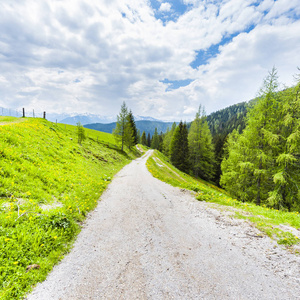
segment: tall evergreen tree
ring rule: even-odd
[[[171,129],[168,128],[163,140],[163,144],[162,151],[165,155],[169,157],[170,155],[170,146],[173,135],[176,127],[176,123],[174,122],[172,125]]]
[[[190,158],[189,158],[192,169],[195,176],[199,176],[206,180],[212,180],[214,175],[215,167],[215,163],[214,150],[212,142],[212,137],[207,123],[204,109],[202,109],[200,105],[194,121],[192,122],[188,137]]]
[[[148,133],[147,140],[147,146],[150,147],[151,147],[151,138],[150,133]]]
[[[128,131],[128,122],[129,124],[128,117],[128,109],[125,102],[123,102],[121,106],[121,109],[119,115],[117,116],[117,120],[116,127],[113,131],[113,134],[116,140],[116,141],[121,143],[121,150],[123,151],[124,146],[126,143],[126,139],[127,139],[129,134]]]
[[[298,187],[300,183],[300,176],[299,172],[300,162],[300,130],[299,126],[300,112],[300,106],[298,97],[299,85],[295,88],[280,92],[276,92],[278,84],[277,79],[277,73],[274,68],[266,78],[261,93],[260,98],[257,103],[247,114],[247,126],[241,135],[234,133],[229,137],[226,149],[228,153],[222,163],[222,171],[221,184],[235,196],[247,201],[255,201],[257,205],[265,203],[273,207],[290,210],[300,208],[300,196]]]
[[[134,119],[134,117],[131,110],[130,110],[128,114],[128,125],[131,127],[133,139],[133,143],[135,146],[138,142],[138,137],[136,125]]]
[[[228,183],[227,178],[230,177],[231,172],[237,172],[236,182],[232,185],[239,186],[244,185],[247,190],[248,197],[247,201],[254,198],[257,205],[261,204],[262,200],[266,200],[268,196],[268,191],[272,190],[272,183],[270,171],[270,167],[273,163],[272,156],[272,151],[269,143],[277,137],[273,134],[277,120],[276,113],[277,106],[276,91],[278,84],[276,71],[274,68],[265,79],[261,92],[260,98],[256,105],[247,113],[247,125],[240,138],[236,139],[237,146],[240,150],[240,154],[235,151],[235,145],[231,144],[231,148],[228,148],[229,152],[229,157],[222,167],[223,175],[221,179],[223,185],[228,187]],[[236,156],[239,156],[239,162],[234,166],[229,160],[236,161]],[[245,174],[250,175],[249,179],[245,183],[244,178]],[[234,169],[225,169],[229,166]],[[242,152],[243,157],[240,156]]]
[[[151,142],[151,148],[154,149],[159,149],[159,138],[157,128],[155,128],[154,134],[153,134]]]
[[[141,138],[141,143],[142,145],[147,146],[147,140],[145,131],[143,131]]]
[[[187,173],[189,170],[189,160],[188,137],[188,133],[186,123],[182,124],[182,120],[176,128],[173,135],[170,146],[170,156],[172,164],[180,170]]]
[[[280,208],[286,208],[289,210],[300,210],[300,194],[299,190],[300,178],[300,109],[300,101],[299,97],[300,89],[300,81],[294,88],[289,89],[282,93],[282,99],[278,110],[280,113],[279,119],[277,125],[278,135],[275,146],[273,150],[275,162],[274,166],[272,170],[273,179],[275,186],[273,190],[269,194],[268,200],[271,205]]]
[[[159,137],[159,145],[158,149],[161,153],[163,149],[163,145],[164,135],[162,131],[161,132],[158,137]]]
[[[138,129],[137,134],[137,143],[140,144],[141,142],[141,136],[140,129]]]

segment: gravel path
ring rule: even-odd
[[[207,204],[195,200],[191,193],[170,186],[152,177],[146,168],[145,163],[150,151],[146,155],[132,162],[117,174],[102,197],[101,201],[95,211],[91,213],[70,254],[58,265],[52,271],[45,282],[39,284],[33,292],[28,296],[27,300],[44,299],[170,299],[300,299],[300,258],[278,247],[270,239],[256,237],[258,232],[246,222],[230,218]]]

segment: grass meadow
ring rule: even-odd
[[[89,212],[95,208],[101,195],[114,175],[125,165],[139,153],[128,152],[121,152],[112,135],[88,129],[84,129],[88,138],[80,146],[77,141],[77,127],[68,125],[52,123],[43,119],[27,118],[0,117],[0,268],[0,299],[20,299],[38,282],[44,280],[51,269],[69,250],[76,235],[79,231],[81,223]],[[27,267],[34,264],[40,267],[26,272]]]

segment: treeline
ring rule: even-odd
[[[113,134],[116,140],[121,146],[121,150],[123,151],[125,145],[130,149],[135,145],[139,143],[152,148],[162,151],[163,133],[158,134],[157,128],[156,127],[154,133],[151,138],[150,132],[146,135],[145,130],[141,135],[140,130],[137,130],[136,124],[131,110],[129,110],[125,102],[122,103],[119,115],[117,116],[117,120],[115,129],[113,130]]]
[[[276,69],[273,69],[266,78],[260,93],[260,97],[256,103],[249,110],[246,117],[246,127],[241,134],[235,130],[228,138],[225,149],[225,157],[221,166],[222,171],[221,180],[221,185],[234,196],[243,201],[255,202],[258,206],[263,204],[280,209],[291,210],[300,210],[300,130],[300,103],[299,98],[300,82],[293,88],[278,92],[278,82]]]
[[[214,178],[215,172],[215,158],[214,149],[212,141],[212,137],[206,118],[205,111],[200,106],[194,121],[190,124],[188,124],[181,122],[178,125],[174,122],[171,128],[168,128],[166,133],[162,133],[158,134],[157,129],[155,132],[151,140],[151,148],[159,150],[169,158],[172,164],[182,171],[204,179],[211,182]],[[149,146],[143,137],[145,133],[144,131],[142,135],[141,143]]]
[[[155,131],[152,137],[144,131],[141,135],[136,129],[129,129],[131,138],[126,138],[126,130],[123,130],[126,144],[130,147],[135,143],[139,143],[160,151],[167,156],[172,164],[182,171],[224,187],[232,196],[241,200],[280,209],[300,211],[300,102],[299,98],[300,82],[294,87],[278,92],[278,82],[276,69],[273,69],[265,79],[259,97],[249,102],[240,103],[214,113],[207,117],[203,108],[200,106],[194,120],[188,124],[181,122],[178,125],[174,122],[171,128],[167,129],[166,133]],[[128,126],[134,128],[134,121],[131,111],[127,115]],[[116,132],[120,137],[120,125],[117,125]],[[118,116],[118,123],[121,124],[122,117]]]

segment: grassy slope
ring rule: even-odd
[[[248,203],[244,203],[232,198],[223,190],[213,185],[201,180],[199,180],[180,171],[170,164],[165,156],[156,150],[153,156],[150,157],[147,162],[147,166],[152,175],[157,178],[174,186],[196,191],[198,200],[221,204],[223,208],[226,206],[230,206],[234,208],[235,214],[236,217],[246,219],[250,221],[260,230],[272,238],[276,239],[278,243],[288,246],[299,244],[299,234],[292,233],[282,228],[282,225],[287,225],[296,229],[300,230],[300,215],[296,212],[286,212],[275,210],[265,207],[257,206],[254,204]]]
[[[36,283],[44,279],[53,266],[66,253],[79,230],[79,224],[96,205],[99,198],[114,174],[130,161],[137,153],[122,153],[114,143],[113,137],[109,134],[86,130],[88,137],[80,147],[77,142],[77,135],[76,126],[57,125],[42,119],[21,119],[0,117],[0,124],[7,124],[0,127],[0,295],[0,299],[17,299],[21,297]],[[33,264],[37,264],[41,267],[26,273],[26,267]]]

